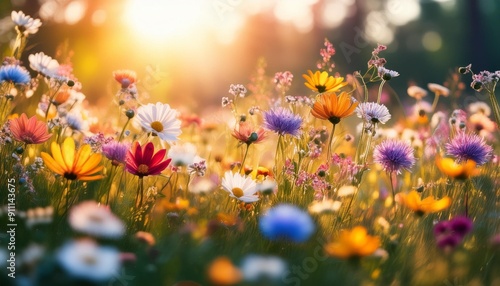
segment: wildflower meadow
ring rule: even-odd
[[[310,69],[297,74],[267,68],[273,58],[261,59],[245,82],[233,82],[217,100],[217,117],[198,114],[176,103],[143,97],[141,72],[127,68],[127,59],[122,59],[122,67],[107,76],[111,85],[99,94],[112,103],[106,106],[91,106],[85,95],[86,86],[78,80],[79,70],[73,69],[72,58],[40,50],[31,39],[44,26],[41,20],[17,10],[10,13],[16,37],[3,47],[0,71],[0,285],[437,285],[500,285],[500,235],[499,204],[500,182],[499,139],[500,110],[496,86],[500,79],[500,71],[477,71],[473,62],[458,62],[446,82],[411,85],[402,91],[389,88],[401,75],[385,57],[387,45],[373,45],[364,70],[341,73],[335,64],[337,43],[326,38]],[[475,93],[484,95],[478,100],[462,105],[465,95]],[[304,89],[304,95],[289,93],[292,87]]]

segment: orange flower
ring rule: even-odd
[[[430,213],[437,212],[443,210],[447,208],[451,205],[451,199],[447,196],[446,196],[439,200],[435,200],[433,196],[429,196],[422,200],[418,192],[414,190],[407,194],[400,193],[399,195],[401,199],[402,203],[412,210],[418,215],[422,215],[426,213]]]
[[[242,273],[237,267],[233,265],[229,258],[225,257],[226,256],[222,256],[217,258],[212,262],[208,268],[208,275],[209,279],[213,284],[218,285],[232,285],[236,284],[241,281],[242,277]]]
[[[36,116],[32,116],[29,120],[24,112],[19,118],[10,119],[10,129],[13,137],[16,141],[23,142],[27,144],[38,144],[46,142],[53,134],[48,133],[47,126],[48,125],[44,122],[36,120]]]
[[[350,230],[342,230],[338,239],[334,242],[329,243],[325,246],[325,250],[329,255],[344,259],[351,258],[361,257],[370,255],[376,251],[379,247],[381,243],[379,237],[371,236],[367,234],[367,230],[362,226],[357,226]]]
[[[58,174],[69,180],[74,180],[89,181],[102,179],[103,176],[96,173],[102,170],[103,166],[99,166],[102,156],[101,154],[91,154],[92,151],[90,145],[86,144],[82,145],[76,152],[75,147],[75,143],[73,138],[69,137],[64,140],[60,147],[56,142],[52,142],[51,148],[52,156],[45,152],[41,152],[41,156],[48,168]]]
[[[312,90],[321,93],[328,91],[336,91],[341,88],[347,85],[348,83],[344,81],[344,77],[337,77],[329,76],[326,71],[321,72],[317,71],[313,74],[311,70],[308,70],[308,75],[304,74],[301,76],[306,80],[305,85]]]
[[[336,124],[340,122],[341,119],[350,116],[355,110],[359,102],[352,102],[351,96],[347,92],[342,92],[338,95],[333,92],[327,92],[329,93],[324,93],[317,96],[317,99],[312,108],[311,112],[314,117],[325,120],[329,120],[332,124]]]
[[[476,163],[472,160],[468,160],[460,164],[457,164],[454,159],[450,158],[442,158],[438,155],[436,158],[436,163],[437,167],[441,170],[441,172],[450,177],[461,180],[464,180],[470,177],[479,175],[480,171],[476,167]]]

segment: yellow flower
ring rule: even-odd
[[[476,163],[472,160],[468,160],[460,164],[457,164],[454,159],[450,158],[442,158],[438,155],[436,158],[436,164],[440,171],[446,175],[453,178],[463,180],[468,178],[472,176],[475,176],[479,174],[479,169],[476,168]]]
[[[348,83],[344,81],[344,77],[337,77],[329,76],[326,71],[321,72],[317,71],[313,74],[311,70],[308,70],[308,75],[304,74],[301,76],[306,80],[305,85],[312,90],[321,93],[328,91],[336,91],[341,88],[347,85]]]
[[[329,243],[325,246],[325,250],[329,255],[344,259],[350,258],[361,257],[367,256],[372,254],[378,249],[380,245],[380,241],[379,237],[373,236],[368,235],[366,229],[362,226],[357,226],[350,230],[345,230],[341,231],[339,238],[334,242]]]
[[[443,210],[447,208],[451,205],[451,199],[447,196],[446,196],[439,200],[435,200],[433,196],[429,196],[422,200],[418,192],[414,190],[407,194],[400,193],[399,195],[402,201],[402,203],[412,210],[418,215],[422,215],[426,213],[430,213],[437,212]]]
[[[100,154],[91,154],[91,149],[90,145],[86,144],[80,147],[78,151],[75,150],[75,143],[73,138],[69,137],[64,140],[60,147],[56,142],[52,142],[51,147],[52,156],[45,152],[41,152],[41,156],[48,168],[58,174],[69,180],[76,180],[89,181],[101,179],[103,176],[96,173],[102,170],[103,166],[98,166],[101,161],[102,155]]]
[[[346,92],[342,92],[338,95],[332,91],[327,93],[323,93],[318,95],[315,103],[312,108],[311,113],[314,117],[325,120],[329,120],[332,124],[336,124],[340,122],[341,119],[350,116],[355,110],[359,102],[353,102],[350,95]]]

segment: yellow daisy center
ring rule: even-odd
[[[149,167],[148,166],[144,164],[140,164],[137,169],[138,173],[140,174],[147,175],[149,171]]]
[[[151,128],[157,132],[159,132],[163,131],[164,127],[162,123],[158,121],[155,121],[150,124]]]
[[[232,192],[234,196],[238,198],[244,195],[243,190],[240,188],[236,187],[232,189]]]

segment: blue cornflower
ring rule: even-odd
[[[6,81],[6,82],[10,82],[16,84],[27,84],[29,83],[31,78],[29,73],[24,67],[17,65],[4,65],[0,67],[0,83]]]
[[[390,173],[395,172],[398,174],[404,169],[409,170],[413,166],[415,162],[415,158],[413,152],[414,151],[410,144],[404,141],[394,140],[385,140],[380,144],[376,146],[374,150],[373,157],[375,162],[381,164],[384,170]]]
[[[286,204],[282,204],[271,209],[260,218],[259,225],[262,234],[267,238],[271,240],[282,240],[291,241],[297,243],[305,242],[313,234],[315,227],[313,220],[308,213],[295,206]]]
[[[284,135],[289,134],[296,137],[300,135],[300,128],[302,123],[302,119],[300,116],[293,113],[288,109],[282,107],[278,107],[268,111],[264,113],[264,127],[269,130],[276,132],[280,135]]]
[[[484,164],[489,161],[492,155],[493,150],[491,146],[487,145],[483,137],[475,134],[467,134],[462,132],[456,135],[450,142],[446,144],[446,148],[447,154],[454,157],[458,163],[470,160],[474,161],[478,166]]]

